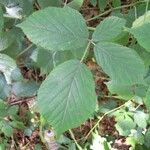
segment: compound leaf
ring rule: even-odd
[[[78,126],[86,120],[94,112],[96,105],[96,100],[95,87],[92,75],[91,73],[84,64],[82,64],[77,60],[70,60],[58,66],[51,72],[47,78],[42,84],[39,90],[38,95],[38,105],[40,112],[44,117],[54,128],[57,134],[59,135],[65,131],[71,128],[77,127]]]

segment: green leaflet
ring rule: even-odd
[[[133,131],[129,137],[127,137],[126,141],[128,145],[131,145],[133,149],[137,149],[136,145],[139,145],[137,144],[142,145],[142,149],[140,147],[139,150],[145,150],[146,150],[142,144],[144,144],[144,136],[141,129],[139,127],[136,131],[135,129],[134,132]]]
[[[91,73],[84,64],[82,64],[77,60],[70,60],[58,66],[53,70],[42,84],[39,90],[38,95],[38,105],[40,113],[44,116],[44,117],[54,128],[58,135],[71,128],[77,127],[78,126],[91,116],[91,115],[94,111],[96,106],[96,98],[94,81]]]
[[[139,44],[149,52],[150,50],[150,39],[149,41],[150,37],[150,11],[148,11],[148,12],[141,16],[133,22],[132,27],[131,29],[127,29],[130,33],[134,35],[134,36],[137,40]]]
[[[46,7],[53,6],[60,6],[61,2],[61,0],[37,0],[38,3],[42,9]]]
[[[14,60],[10,57],[4,54],[0,54],[0,70],[4,75],[6,79],[7,83],[7,84],[11,84],[12,80],[11,76],[13,71],[17,68],[17,66]]]
[[[54,51],[63,50],[61,51],[68,50],[75,50],[81,47],[84,47],[88,40],[88,30],[85,22],[81,14],[77,11],[68,7],[62,8],[61,8],[50,7],[43,10],[34,13],[30,16],[22,23],[17,26],[21,28],[22,28],[24,32],[32,42],[46,49],[52,50]]]
[[[72,58],[74,58],[71,52],[72,51],[52,51],[46,50],[42,48],[38,47],[33,53],[31,57],[34,62],[36,63],[37,67],[39,67],[41,71],[41,74],[49,74],[51,70],[57,66],[57,65],[62,63]]]
[[[107,6],[108,0],[98,0],[98,5],[101,11],[104,11],[105,7]]]
[[[18,97],[31,97],[36,95],[37,93],[38,88],[39,90],[39,84],[33,81],[30,81],[26,82],[15,82],[12,87],[12,90],[13,94],[14,94]]]
[[[134,122],[141,128],[145,129],[147,126],[147,120],[148,122],[149,115],[141,111],[137,111],[134,115]],[[139,120],[140,120],[140,121],[139,122]]]
[[[145,145],[149,150],[150,146],[150,140],[149,142],[150,136],[150,129],[147,129],[146,133],[145,134],[145,142],[144,143]]]
[[[16,59],[18,54],[21,53],[22,49],[23,51],[22,42],[23,41],[18,41],[20,40],[16,41],[15,41],[8,47],[3,51],[1,52],[9,56],[14,59]]]
[[[120,98],[125,99],[123,100],[128,100],[134,97],[135,95],[135,90],[134,86],[125,85],[121,85],[117,83],[116,84],[111,82],[111,81],[107,83],[107,86],[109,90],[112,94],[118,94]]]
[[[111,80],[111,84],[127,85],[130,85],[139,84],[143,83],[143,79],[145,74],[145,68],[144,64],[142,60],[134,50],[117,44],[109,43],[99,43],[95,45],[95,48],[94,52],[98,63],[106,73],[110,76]]]
[[[136,85],[122,85],[118,83],[115,83],[111,81],[106,84],[109,90],[112,94],[118,94],[118,98],[120,98],[124,100],[129,100],[135,97],[136,96],[142,98],[144,98],[146,94],[147,90],[148,87],[143,85],[138,84]]]
[[[92,37],[94,42],[104,42],[113,41],[122,33],[123,29],[124,25],[125,27],[126,20],[118,17],[112,16],[110,17],[109,17],[105,19],[97,26],[95,32],[94,32]]]
[[[44,49],[40,47],[39,47],[36,49],[35,50],[30,57],[34,62],[36,66],[40,68],[41,72],[41,74],[49,74],[51,70],[57,66],[58,65],[68,60],[76,58],[82,59],[81,58],[83,54],[83,51],[81,51],[81,49],[74,51],[51,51]],[[84,50],[86,48],[81,48]]]
[[[150,23],[146,23],[142,25],[134,28],[128,29],[130,33],[132,33],[137,40],[139,44],[149,52],[150,52]]]
[[[90,3],[94,6],[98,5],[97,4],[97,0],[90,0]]]
[[[132,132],[130,131],[136,127],[136,123],[132,120],[130,116],[126,115],[127,116],[122,116],[122,118],[118,119],[117,122],[115,126],[118,131],[120,135],[125,136],[127,136]]]
[[[147,51],[142,47],[138,44],[134,44],[136,45],[132,45],[131,49],[132,47],[135,51],[136,49],[136,51],[142,59],[147,69],[149,67],[150,63],[150,58],[149,60],[150,56],[150,53]]]
[[[121,6],[121,0],[113,0],[113,7],[117,7]]]
[[[6,99],[6,98],[10,96],[11,90],[11,88],[7,83],[4,76],[1,74],[0,75],[0,99]],[[2,100],[0,100],[0,101],[1,101]]]
[[[67,4],[68,6],[77,10],[80,10],[81,5],[82,7],[83,1],[84,0],[74,0]]]
[[[138,18],[133,22],[132,27],[133,28],[139,27],[143,25],[144,24],[150,23],[150,11],[148,11],[148,12]]]
[[[7,137],[11,137],[13,134],[13,128],[7,123],[9,122],[4,121],[0,123],[2,124],[1,130]]]
[[[0,35],[0,51],[4,50],[10,46],[12,44],[13,40],[13,36],[12,36],[11,32],[2,32]]]

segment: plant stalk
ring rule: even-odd
[[[144,18],[144,22],[145,22],[147,13],[148,12],[149,0],[147,0],[146,5]]]
[[[129,100],[128,102],[127,102],[122,105],[107,112],[101,117],[99,119],[95,125],[93,127],[88,133],[85,137],[84,139],[87,140],[87,139],[93,131],[99,124],[101,122],[103,118],[109,114],[114,113],[112,112],[116,111],[121,108],[125,107],[126,104],[130,102]]]
[[[119,10],[119,9],[131,7],[144,2],[145,1],[140,1],[138,2],[132,3],[130,4],[117,7],[113,8],[110,9],[94,17],[86,20],[88,22],[99,18],[105,15],[106,15],[111,12],[115,10]]]
[[[80,146],[74,136],[73,132],[70,130],[69,130],[71,137],[74,141],[76,145],[79,150],[82,150],[81,146]]]
[[[96,28],[92,27],[88,27],[88,30],[91,31],[95,31]]]
[[[35,45],[33,44],[30,45],[21,52],[17,57],[18,58],[28,51],[29,49],[30,51],[30,47],[31,48]]]
[[[90,47],[91,43],[91,41],[89,41],[83,55],[80,61],[82,63],[84,60]]]

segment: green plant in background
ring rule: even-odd
[[[9,137],[13,137],[13,131],[15,128],[18,129],[23,130],[25,127],[23,123],[22,124],[21,120],[17,114],[18,112],[18,107],[16,106],[10,106],[1,100],[0,101],[0,127],[1,131],[0,129],[0,134],[4,134],[4,135],[5,139],[9,138]],[[5,140],[4,141],[4,138],[0,137],[0,147],[1,149],[5,149],[8,145],[7,141]]]
[[[93,116],[98,109],[94,78],[91,72],[85,63],[90,49],[93,50],[93,57],[97,63],[109,77],[109,81],[106,84],[112,97],[112,94],[116,94],[116,98],[122,99],[128,102],[119,107],[108,111],[104,115],[111,115],[115,116],[116,120],[115,126],[121,136],[128,136],[127,141],[134,148],[138,145],[144,145],[149,148],[147,140],[149,137],[149,130],[146,129],[149,122],[149,114],[139,107],[145,103],[147,110],[150,110],[149,70],[150,60],[149,62],[150,41],[150,20],[149,1],[138,1],[131,5],[141,4],[141,8],[137,8],[135,12],[130,11],[129,14],[135,14],[131,21],[130,15],[123,15],[117,12],[107,17],[95,28],[88,27],[86,21],[78,11],[83,3],[83,0],[74,0],[69,3],[64,3],[60,1],[37,0],[39,10],[33,13],[33,5],[34,1],[30,0],[26,1],[19,1],[0,1],[2,8],[0,11],[0,70],[3,74],[0,74],[0,98],[5,99],[13,93],[18,97],[28,97],[37,96],[37,109],[40,114],[46,123],[50,125],[58,137],[68,130],[79,126],[89,118]],[[41,69],[41,75],[47,74],[46,79],[41,84],[34,81],[29,81],[23,78],[20,70],[14,60],[19,61],[22,56],[25,64],[28,68],[37,67]],[[94,5],[98,5],[105,16],[105,9],[109,1],[92,1],[90,2]],[[114,0],[112,10],[118,10],[122,7],[120,0]],[[1,131],[7,136],[12,136],[12,127],[8,124],[8,130],[1,128]],[[109,148],[107,140],[102,141],[105,150]],[[97,127],[98,123],[102,120],[103,115],[89,133],[90,134]],[[28,44],[24,34],[32,43]],[[88,20],[89,21],[102,16],[100,15]],[[136,109],[133,102],[140,105]],[[141,10],[142,13],[139,16],[137,10]],[[6,107],[2,101],[2,110]],[[4,8],[7,8],[4,14]],[[79,149],[81,147],[76,143]],[[46,7],[48,6],[56,6],[54,7]],[[61,8],[62,4],[65,7]],[[142,141],[139,143],[139,138]],[[106,14],[110,12],[108,10]],[[4,120],[2,124],[7,120]],[[94,147],[94,141],[92,147]]]

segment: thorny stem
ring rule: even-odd
[[[107,112],[101,117],[99,119],[95,125],[93,127],[88,133],[85,137],[84,139],[87,140],[87,139],[93,131],[99,124],[101,122],[103,118],[109,114],[114,113],[112,112],[116,111],[121,108],[125,107],[127,103],[131,102],[129,101],[120,106]]]
[[[85,58],[88,51],[90,47],[91,43],[90,39],[89,41],[83,55],[80,61],[82,63]]]
[[[130,4],[117,7],[113,8],[110,9],[92,18],[85,20],[88,22],[99,18],[105,15],[106,15],[114,10],[119,10],[119,9],[131,7],[141,3],[144,3],[144,1],[140,1]]]
[[[74,136],[73,132],[70,130],[69,130],[71,137],[74,141],[76,145],[79,150],[82,150],[81,146],[80,146]]]

